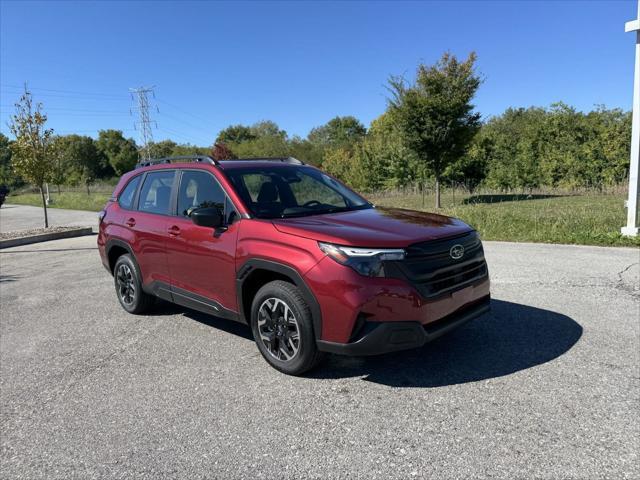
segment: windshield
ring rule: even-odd
[[[294,166],[280,166],[276,167],[263,167],[252,169],[230,169],[225,172],[233,184],[236,190],[252,213],[258,218],[283,218],[331,213],[373,207],[370,203],[331,177],[314,168]]]

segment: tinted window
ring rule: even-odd
[[[240,196],[255,216],[262,218],[269,218],[312,215],[366,208],[371,208],[371,204],[336,180],[316,169],[307,167],[282,166],[252,169],[230,169],[226,172]]]
[[[139,183],[140,179],[140,174],[132,179],[128,183],[119,196],[118,201],[120,206],[126,209],[132,209],[135,192]]]
[[[184,171],[182,175],[180,187],[178,195],[178,214],[184,216],[189,216],[192,211],[198,208],[211,207],[218,207],[222,213],[225,209],[225,200],[226,196],[223,190],[216,180],[209,173],[202,171]]]
[[[174,171],[159,171],[148,173],[142,186],[139,197],[138,209],[145,212],[161,214],[170,214],[170,203],[172,187],[175,173]]]

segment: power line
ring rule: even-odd
[[[189,127],[194,129],[199,130],[203,133],[208,134],[206,135],[211,135],[211,131],[176,117],[171,115],[167,115],[164,111],[160,115],[164,116],[171,120],[179,122]]]
[[[121,94],[112,94],[96,92],[86,92],[70,90],[53,89],[33,87],[28,87],[28,90],[43,91],[58,93],[64,93],[80,95],[84,95],[104,97],[109,97],[121,99],[127,98]],[[20,90],[24,92],[24,87],[15,85],[5,84],[0,84],[3,87],[11,88]]]
[[[149,143],[153,141],[153,137],[151,125],[153,122],[150,117],[149,112],[150,105],[149,100],[149,94],[154,95],[153,86],[149,87],[130,88],[131,95],[137,102],[137,107],[133,107],[138,110],[139,118],[138,122],[134,122],[134,128],[139,126],[141,133],[142,146],[141,149],[141,156],[143,160],[150,160],[150,154]]]
[[[57,98],[71,100],[94,101],[122,102],[126,101],[126,97],[118,98],[104,97],[105,98],[97,97],[82,96],[61,94],[47,93],[43,94],[39,93],[33,97],[37,100],[40,98]],[[20,95],[20,92],[4,92],[3,97],[9,96],[9,94],[14,95]]]
[[[158,130],[166,133],[170,135],[175,136],[184,140],[197,146],[203,142],[199,141],[202,140],[187,134],[164,127],[160,127]],[[205,143],[206,146],[206,142]]]
[[[98,128],[90,130],[63,130],[61,131],[53,129],[55,134],[66,135],[71,135],[81,133],[97,133],[102,130],[115,130],[123,132],[123,133],[128,132],[134,132],[134,129],[123,129],[115,128],[111,129],[107,128]]]
[[[118,110],[103,110],[83,109],[79,109],[63,107],[46,107],[42,109],[48,112],[48,111],[65,112],[81,112],[85,113],[106,114],[118,114],[131,115],[128,113],[124,113]],[[15,108],[15,105],[0,104],[0,109],[11,109]]]
[[[179,107],[163,100],[159,99],[157,101],[166,105],[174,109],[192,117],[200,121],[209,122],[210,122],[210,120],[203,117],[201,117]]]

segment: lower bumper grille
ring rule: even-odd
[[[474,261],[464,266],[455,266],[444,270],[436,274],[429,280],[417,283],[416,284],[422,295],[426,297],[434,297],[460,289],[485,278],[488,274],[488,270],[484,258],[483,259]]]

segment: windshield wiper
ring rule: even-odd
[[[319,215],[334,213],[339,213],[349,211],[359,210],[368,208],[372,207],[372,204],[369,203],[358,206],[346,207],[335,207],[321,210],[311,209],[307,211],[301,212],[283,213],[280,218],[288,218],[308,216]]]

